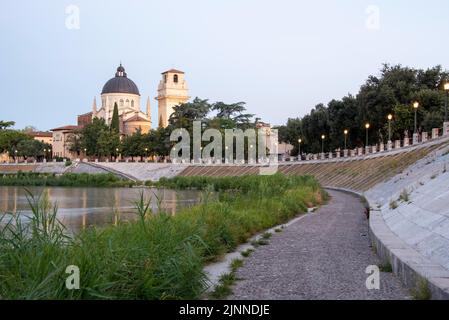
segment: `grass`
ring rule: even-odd
[[[219,284],[215,287],[213,292],[210,294],[210,298],[215,299],[223,299],[232,294],[232,286],[235,282],[236,281],[235,274],[233,273],[229,273],[221,276],[219,280]]]
[[[387,262],[379,266],[379,270],[382,272],[385,272],[390,273],[394,270],[392,270],[392,266],[390,262]]]
[[[236,276],[237,271],[243,264],[243,260],[239,259],[234,259],[231,263],[230,267],[232,272],[222,275],[219,280],[219,284],[215,287],[213,292],[210,295],[211,298],[216,299],[223,299],[232,294],[232,285],[238,280]]]
[[[415,300],[429,300],[432,298],[432,294],[427,280],[423,278],[420,278],[417,283],[416,287],[415,288],[411,290],[412,296]]]
[[[241,255],[244,257],[248,257],[250,256],[253,251],[254,253],[254,249],[250,248],[249,248],[246,250],[241,252]]]
[[[264,232],[266,233],[263,233],[261,237],[266,240],[270,239],[272,235],[272,233],[268,232]]]
[[[257,244],[260,246],[268,245],[269,243],[269,241],[265,239],[261,238],[262,239],[257,240]]]
[[[409,202],[410,200],[410,195],[409,193],[405,188],[401,193],[398,200],[404,202]]]
[[[10,174],[0,175],[0,186],[50,186],[75,187],[130,187],[135,184],[134,182],[121,179],[113,174],[109,173],[92,174],[82,173],[77,174],[73,173],[67,173],[60,175],[46,173],[24,172],[19,172],[16,174]]]
[[[397,208],[398,206],[397,202],[393,200],[391,200],[389,204],[389,208],[393,210]]]
[[[202,296],[208,286],[207,278],[203,271],[204,265],[231,251],[255,234],[290,220],[298,214],[306,212],[309,206],[318,206],[328,197],[314,178],[306,176],[300,177],[289,177],[281,175],[274,176],[234,177],[231,182],[227,179],[216,178],[202,181],[204,185],[198,184],[197,178],[182,179],[183,188],[194,188],[204,190],[203,202],[192,207],[182,209],[174,216],[163,213],[153,214],[147,201],[142,195],[135,205],[139,219],[132,222],[123,222],[103,228],[89,228],[68,239],[64,229],[56,218],[57,207],[51,206],[47,196],[35,197],[29,193],[28,197],[33,213],[28,224],[22,223],[19,215],[4,215],[0,224],[6,225],[0,231],[0,297],[4,299],[196,299]],[[80,290],[67,290],[64,282],[68,276],[65,272],[68,265],[76,265],[80,271]],[[166,185],[176,185],[176,181],[166,180]],[[210,193],[217,190],[218,194],[211,198]],[[227,283],[232,279],[226,278],[223,283]]]

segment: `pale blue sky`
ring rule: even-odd
[[[118,63],[122,61],[130,78],[138,85],[142,98],[142,110],[147,96],[151,97],[153,119],[157,119],[157,105],[154,99],[161,72],[173,67],[185,71],[191,95],[227,102],[245,101],[249,111],[274,124],[283,124],[287,118],[305,115],[315,104],[355,92],[368,75],[377,72],[383,62],[398,63],[424,69],[439,64],[448,67],[449,2],[445,0],[412,1],[400,0],[292,1],[235,0],[147,1],[139,0],[117,1],[79,1],[21,0],[17,1],[1,1],[0,8],[1,95],[0,120],[15,120],[18,128],[31,124],[44,131],[61,125],[76,124],[76,115],[90,111],[92,100],[95,95],[98,101],[103,84],[113,76]],[[75,4],[80,8],[80,30],[70,30],[65,27],[66,5]],[[379,30],[366,28],[366,8],[371,5],[378,6],[380,15]]]

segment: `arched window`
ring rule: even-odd
[[[122,108],[124,104],[124,100],[122,98],[120,101],[120,105]]]
[[[131,107],[134,108],[134,100],[131,100]]]
[[[176,73],[173,78],[173,81],[176,83],[178,83],[178,76]]]
[[[127,98],[126,103],[126,107],[129,107],[129,100]]]

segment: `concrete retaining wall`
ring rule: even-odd
[[[379,256],[385,263],[390,263],[394,272],[406,286],[414,290],[416,294],[424,294],[426,290],[431,293],[431,299],[449,299],[449,174],[446,170],[449,166],[449,147],[447,146],[436,151],[393,178],[372,188],[364,194],[371,207],[370,222],[370,234],[373,245],[376,249]]]

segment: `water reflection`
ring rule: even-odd
[[[152,199],[151,206],[153,211],[157,213],[158,207],[158,199],[161,199],[161,209],[171,214],[175,214],[180,208],[193,205],[199,202],[201,194],[197,191],[178,191],[163,189],[150,189],[146,188],[142,189],[130,188],[73,188],[51,187],[47,188],[49,197],[52,202],[57,204],[58,210],[58,217],[70,232],[76,233],[90,226],[101,226],[111,224],[116,224],[121,220],[129,221],[137,218],[134,208],[134,202],[138,200],[140,196],[140,191],[144,192],[145,199]],[[6,187],[0,187],[0,213],[6,212],[15,213],[26,215],[31,213],[26,197],[26,190],[22,187]],[[38,195],[42,193],[45,188],[39,187],[28,188],[33,194]]]

